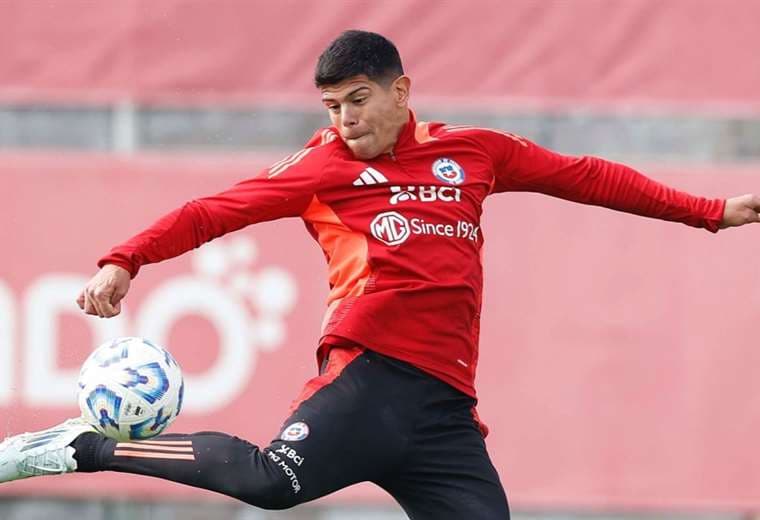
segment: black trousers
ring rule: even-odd
[[[321,375],[308,383],[278,435],[269,446],[262,449],[239,438],[216,432],[162,435],[149,441],[122,443],[88,432],[74,441],[79,471],[87,472],[108,470],[147,475],[212,490],[265,509],[286,509],[362,481],[372,481],[394,497],[412,520],[502,520],[510,518],[506,496],[497,474],[489,458],[473,412],[474,400],[448,385],[406,363],[363,349],[334,347]]]

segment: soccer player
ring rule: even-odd
[[[262,448],[240,439],[216,432],[162,435],[149,442],[120,443],[100,435],[78,418],[49,430],[10,437],[0,447],[0,481],[67,472],[117,471],[153,476],[215,491],[263,508],[281,509],[295,506],[360,481],[372,481],[392,495],[412,519],[508,519],[507,498],[484,445],[486,430],[475,413],[475,389],[482,282],[480,214],[485,197],[507,191],[532,191],[711,230],[760,221],[760,196],[746,195],[724,200],[695,197],[660,184],[625,166],[590,157],[568,157],[547,150],[519,136],[498,130],[418,121],[408,106],[411,85],[394,44],[378,34],[348,30],[331,43],[319,58],[314,79],[333,125],[318,131],[303,149],[219,194],[187,202],[99,260],[100,270],[84,288],[77,303],[88,314],[106,318],[117,315],[131,281],[142,266],[175,257],[212,239],[254,223],[287,217],[300,217],[323,250],[328,264],[330,293],[318,350],[319,375],[307,383],[273,442]]]

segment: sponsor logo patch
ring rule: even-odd
[[[459,220],[451,222],[430,222],[418,217],[409,219],[395,211],[379,213],[370,224],[371,234],[378,240],[389,246],[394,246],[404,243],[411,235],[432,236],[447,238],[466,239],[477,243],[480,239],[480,226],[464,220]]]
[[[449,186],[407,186],[405,189],[400,186],[391,186],[390,189],[392,195],[389,201],[391,205],[396,205],[402,202],[409,201],[434,202],[438,201],[449,202],[461,202],[461,189]]]

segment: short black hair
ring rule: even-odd
[[[399,53],[394,44],[382,35],[372,32],[356,30],[348,30],[332,41],[319,57],[316,67],[314,81],[317,87],[336,84],[355,76],[365,75],[372,81],[382,84],[388,84],[404,73]]]

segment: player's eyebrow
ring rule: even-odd
[[[362,90],[365,89],[369,90],[369,86],[360,86],[350,92],[344,96],[344,99],[350,98]],[[324,93],[321,101],[326,102],[333,102],[338,101],[337,99],[330,97],[324,97]]]

